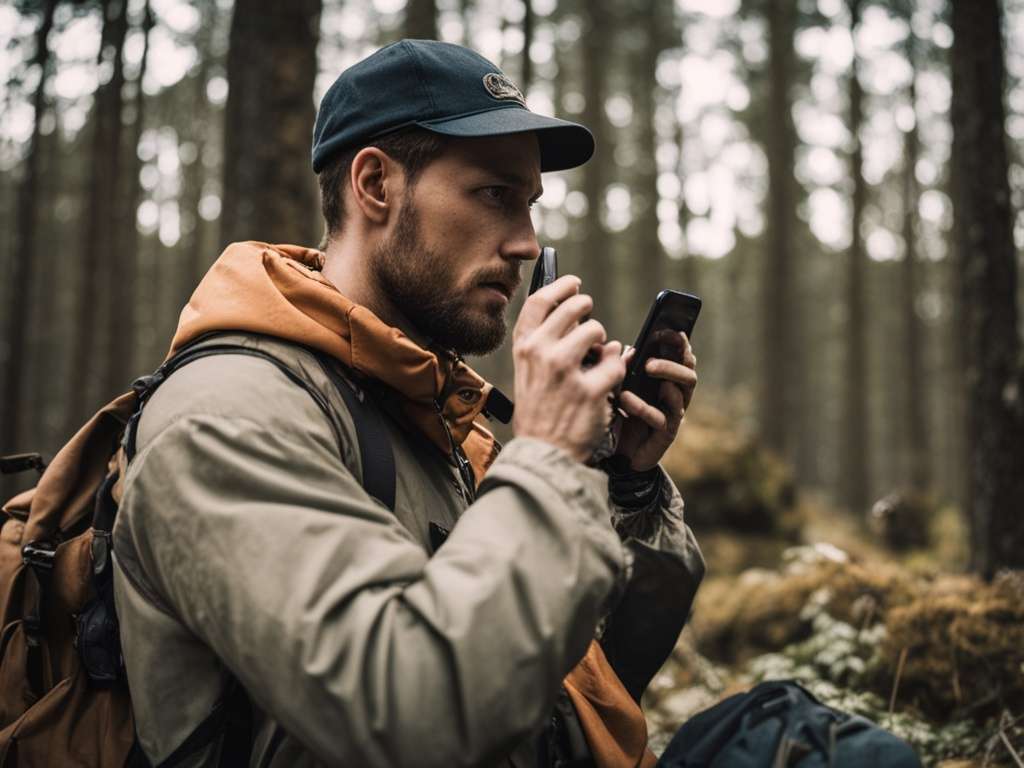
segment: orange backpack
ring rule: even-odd
[[[59,452],[42,474],[38,485],[4,504],[0,544],[0,766],[124,766],[134,744],[134,726],[127,687],[116,678],[100,684],[92,682],[78,651],[80,616],[105,609],[103,590],[112,605],[109,531],[98,535],[92,528],[98,497],[109,497],[117,474],[114,457],[121,434],[136,405],[136,395],[128,392],[101,409]],[[31,464],[42,470],[42,460],[28,456],[8,460],[8,465]]]
[[[178,352],[152,375],[140,378],[129,391],[105,406],[64,445],[47,467],[37,453],[0,458],[0,468],[5,474],[34,468],[42,473],[37,485],[6,502],[0,513],[0,766],[149,768],[150,764],[136,741],[131,702],[120,651],[119,627],[113,598],[112,531],[121,494],[121,478],[134,451],[135,426],[146,401],[168,376],[185,364],[208,355],[228,353],[252,355],[267,359],[309,394],[327,415],[329,407],[323,397],[275,356],[253,349],[225,343],[207,344],[204,336]],[[221,766],[247,764],[251,745],[251,705],[241,685],[229,684],[222,699],[160,768],[170,768],[222,735]],[[373,416],[319,355],[361,429],[360,451],[373,451],[373,435],[385,433],[367,422]],[[363,479],[368,490],[394,503],[394,469],[376,451],[373,471]]]

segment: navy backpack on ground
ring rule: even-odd
[[[844,768],[868,765],[872,768],[921,768],[920,760],[908,744],[865,718],[848,714],[822,704],[804,688],[792,681],[770,681],[761,683],[748,692],[732,696],[687,721],[676,733],[658,763],[659,768]]]

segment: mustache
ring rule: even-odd
[[[474,277],[474,282],[478,284],[494,282],[503,284],[509,287],[510,293],[514,294],[520,287],[522,280],[520,274],[520,270],[518,265],[511,265],[507,267],[497,267],[489,269],[481,269]]]

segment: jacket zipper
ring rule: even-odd
[[[443,409],[439,400],[435,399],[433,402],[439,418],[444,428],[451,450],[451,457],[458,471],[460,491],[467,504],[471,504],[476,498],[475,487],[475,476],[470,463],[459,445],[455,442],[449,426],[443,414]]]

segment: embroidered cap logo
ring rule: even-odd
[[[518,88],[509,78],[502,74],[498,73],[489,73],[483,77],[483,83],[487,91],[493,98],[501,100],[512,100],[526,107],[525,99],[522,93]]]

